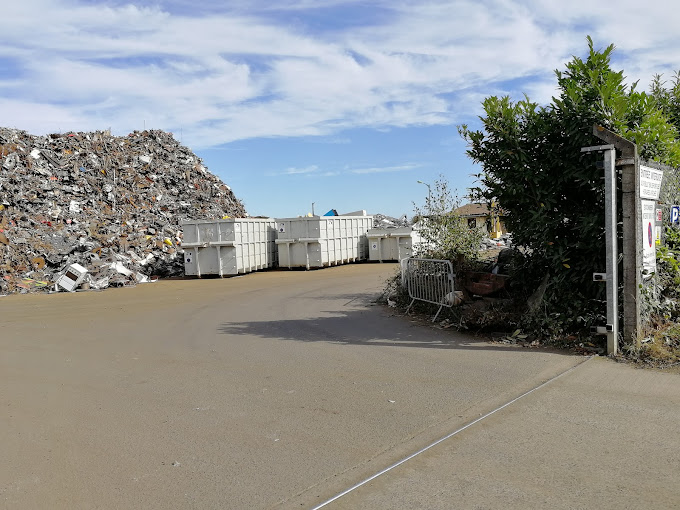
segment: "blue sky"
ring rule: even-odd
[[[313,0],[168,0],[127,2],[120,0],[24,0],[5,4],[0,24],[0,125],[27,130],[33,134],[108,129],[118,136],[146,128],[169,130],[203,159],[208,168],[231,186],[250,214],[284,217],[314,212],[365,210],[395,216],[413,213],[413,202],[422,204],[428,189],[416,181],[433,182],[442,173],[462,197],[480,170],[469,161],[455,127],[462,122],[476,128],[483,98],[492,95],[528,96],[546,104],[555,92],[553,71],[587,50],[586,35],[591,35],[599,48],[615,43],[614,68],[625,70],[629,83],[638,80],[644,90],[655,72],[670,77],[680,66],[680,13],[674,0],[599,2],[588,0],[393,0],[387,1]]]

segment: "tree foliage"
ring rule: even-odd
[[[483,103],[482,129],[473,130],[464,125],[458,130],[468,143],[468,156],[482,165],[483,171],[477,176],[481,185],[472,190],[476,198],[496,202],[505,210],[505,220],[515,244],[524,247],[526,259],[516,276],[528,296],[547,277],[547,286],[538,320],[560,322],[560,332],[584,330],[600,319],[603,312],[604,285],[592,282],[592,272],[604,272],[604,183],[602,170],[595,167],[596,155],[580,152],[581,147],[603,144],[592,135],[592,124],[599,124],[637,143],[640,155],[644,158],[674,165],[680,164],[680,145],[677,140],[678,130],[668,118],[671,106],[664,111],[655,95],[637,91],[636,84],[627,87],[623,72],[610,69],[614,45],[597,51],[589,37],[587,58],[574,57],[562,71],[556,70],[558,94],[548,106],[540,106],[526,98],[515,102],[508,97],[488,97]]]
[[[650,93],[656,102],[657,106],[667,117],[672,124],[676,126],[680,126],[680,71],[677,71],[674,75],[670,84],[670,88],[667,87],[662,75],[658,74],[654,76],[651,85],[651,89]]]
[[[414,213],[419,222],[419,231],[423,241],[419,255],[437,259],[451,260],[454,264],[456,272],[467,263],[477,259],[480,243],[483,237],[483,232],[479,229],[470,229],[467,224],[455,211],[460,205],[460,200],[450,188],[448,181],[442,176],[435,182],[433,187],[428,185],[428,194],[423,208],[414,205]]]
[[[680,128],[680,71],[677,71],[674,75],[669,88],[665,87],[666,83],[663,80],[663,76],[658,74],[654,76],[651,86],[651,94],[656,102],[657,106],[668,118],[676,128]],[[660,197],[663,202],[670,204],[680,204],[680,168],[676,167],[671,171],[665,172],[663,185]]]

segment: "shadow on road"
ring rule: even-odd
[[[263,338],[305,342],[323,342],[350,345],[383,346],[419,348],[482,350],[501,350],[507,352],[527,352],[526,348],[488,343],[482,340],[450,330],[444,331],[430,328],[410,321],[405,317],[390,317],[369,309],[338,312],[322,312],[330,315],[311,318],[238,322],[234,321],[221,324],[218,331],[226,335],[245,335]]]

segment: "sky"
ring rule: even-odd
[[[481,169],[467,158],[465,141],[459,137],[456,126],[464,123],[479,129],[484,97],[506,95],[519,100],[524,94],[544,105],[556,94],[554,73],[575,56],[586,57],[588,34],[599,49],[616,44],[612,68],[625,71],[628,83],[639,81],[638,89],[646,90],[653,75],[661,72],[668,80],[680,66],[680,15],[676,0],[597,2],[590,0],[385,0],[363,1],[341,0],[23,0],[5,3],[0,21],[0,125],[36,134],[109,129],[120,137],[136,130],[157,129],[168,131],[202,158],[207,167],[229,185],[251,215],[290,217],[335,209],[340,213],[361,210],[393,216],[413,215],[414,203],[422,207],[430,184],[443,177],[463,200]]]

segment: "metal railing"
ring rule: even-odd
[[[432,321],[436,320],[443,307],[451,308],[454,301],[455,282],[452,264],[447,260],[409,258],[402,262],[402,283],[407,287],[411,302],[406,310],[406,314],[417,299],[440,306]]]

